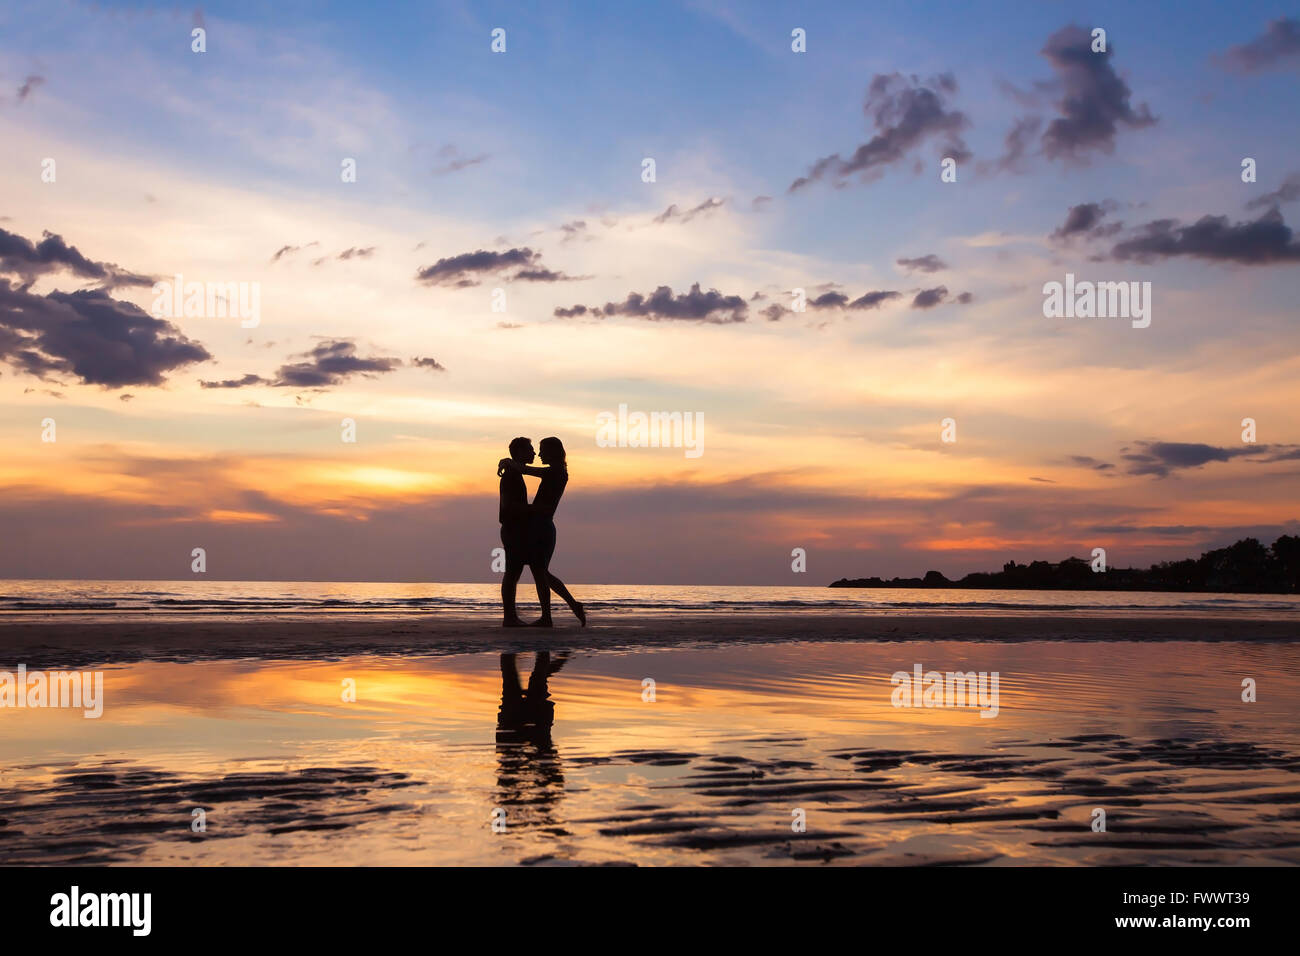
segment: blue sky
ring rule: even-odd
[[[76,30],[90,8],[52,4],[10,10],[5,33],[23,37],[22,51],[7,50],[11,74],[83,48],[103,57],[109,83],[84,90],[96,136],[149,141],[151,154],[227,176],[258,176],[286,188],[311,190],[310,162],[301,156],[268,157],[226,150],[210,136],[204,113],[240,106],[221,97],[232,89],[256,101],[236,72],[252,66],[249,83],[271,75],[374,89],[403,120],[407,155],[358,148],[368,167],[359,188],[391,182],[374,174],[375,166],[410,188],[412,203],[509,217],[587,203],[593,194],[612,204],[638,199],[637,165],[645,154],[660,159],[660,184],[672,184],[676,155],[706,149],[729,184],[777,197],[817,155],[853,147],[867,127],[861,111],[866,84],[875,72],[953,73],[961,87],[955,103],[973,118],[969,142],[978,158],[994,155],[1019,108],[996,88],[1001,78],[1022,87],[1051,75],[1039,51],[1046,37],[1065,23],[1106,26],[1120,72],[1162,122],[1139,142],[1120,143],[1116,155],[1132,195],[1150,198],[1169,177],[1169,169],[1143,169],[1142,157],[1170,150],[1195,176],[1207,178],[1246,147],[1279,164],[1296,151],[1296,123],[1283,121],[1266,143],[1252,142],[1269,117],[1294,117],[1294,76],[1285,72],[1239,77],[1213,68],[1211,58],[1232,42],[1244,42],[1289,8],[1273,3],[913,4],[546,4],[392,3],[378,10],[349,4],[220,4],[200,8],[211,35],[206,57],[191,56],[183,34],[191,9],[106,2],[117,23],[102,31]],[[805,196],[780,223],[790,247],[848,254],[887,222],[940,206],[904,172],[891,179],[892,189]],[[995,194],[1014,191],[1025,199],[1009,207],[1008,229],[1039,226],[1036,200],[1074,190],[1081,197],[1115,185],[1114,165],[1064,170],[1058,164],[1008,183],[980,184]],[[118,29],[156,59],[157,74],[193,111],[123,111],[113,61]],[[452,189],[413,181],[445,142],[470,153],[489,151],[508,176],[466,176]],[[984,218],[983,207],[956,209],[944,198],[945,228],[966,228]],[[809,54],[791,55],[788,34],[795,24],[809,30]],[[489,31],[497,26],[507,29],[508,53],[489,53]],[[208,97],[187,85],[212,74],[226,81]],[[321,161],[319,189],[332,189],[334,168]],[[866,223],[826,212],[844,205]],[[238,29],[239,49],[222,34]]]

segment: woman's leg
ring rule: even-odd
[[[538,561],[531,566],[538,599],[543,614],[535,626],[551,626],[550,596],[551,592],[549,571],[546,565]]]
[[[575,599],[561,580],[548,570],[549,581],[551,587],[565,602],[574,614],[585,627],[586,621],[585,609],[582,604]]]
[[[548,521],[544,524],[538,523],[533,526],[532,555],[533,559],[532,570],[538,598],[543,614],[535,626],[552,627],[550,604],[551,588],[551,577],[549,571],[549,564],[555,548],[555,531],[553,523]]]

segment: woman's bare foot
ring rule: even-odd
[[[575,602],[575,604],[571,609],[576,617],[584,628],[586,625],[586,614],[584,605],[579,602]]]

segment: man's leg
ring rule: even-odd
[[[523,562],[512,558],[508,552],[507,557],[506,569],[503,575],[501,588],[503,611],[503,625],[508,626],[516,626],[522,623],[518,617],[516,607],[516,588],[524,567]]]

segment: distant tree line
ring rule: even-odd
[[[1255,538],[1242,539],[1230,546],[1204,553],[1198,558],[1156,564],[1145,570],[1134,568],[1109,568],[1102,572],[1093,572],[1090,562],[1073,556],[1057,563],[1039,560],[1028,564],[1006,563],[1001,572],[973,572],[954,582],[933,569],[922,578],[896,578],[885,580],[878,577],[836,580],[830,587],[931,588],[1089,590],[1121,590],[1248,593],[1300,593],[1300,536],[1283,535],[1268,548]]]

